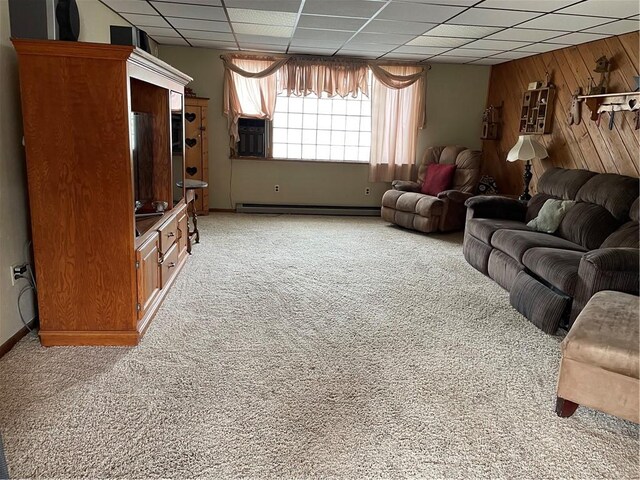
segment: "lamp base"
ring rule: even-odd
[[[522,201],[528,201],[532,198],[529,192],[529,185],[532,178],[531,165],[530,161],[527,161],[525,165],[525,170],[523,175],[524,183],[524,192],[520,195],[519,200]]]

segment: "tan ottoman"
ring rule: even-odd
[[[595,294],[589,301],[576,320],[562,344],[562,356],[558,382],[556,412],[561,417],[571,416],[579,405],[590,407],[640,424],[639,404],[640,390],[639,376],[640,366],[640,337],[639,297],[633,295],[611,291],[602,291]]]

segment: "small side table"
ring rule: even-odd
[[[193,226],[193,231],[189,231],[188,234],[187,250],[190,255],[192,247],[191,238],[195,235],[195,243],[199,243],[199,232],[197,222],[197,214],[194,201],[196,196],[195,190],[200,190],[208,187],[208,183],[200,180],[186,179],[184,183],[181,181],[175,184],[180,188],[185,188],[186,191],[185,196],[185,200],[187,204],[187,212],[191,211]]]

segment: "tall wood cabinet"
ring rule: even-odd
[[[209,98],[185,97],[185,130],[186,156],[185,160],[186,168],[186,178],[208,182],[209,180],[208,172],[209,168],[208,147],[208,129],[207,114]],[[195,190],[195,195],[194,206],[198,215],[208,215],[209,211],[209,188]]]
[[[40,324],[40,338],[43,345],[133,345],[137,344],[186,259],[186,208],[183,189],[177,187],[177,183],[184,180],[184,141],[183,107],[184,85],[192,79],[147,53],[133,47],[74,42],[13,40],[18,56],[29,196]]]

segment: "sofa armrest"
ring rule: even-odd
[[[525,222],[527,207],[526,203],[511,198],[498,196],[481,196],[474,196],[465,201],[465,205],[467,208],[467,219],[476,218],[484,218],[503,219],[520,221]]]
[[[473,196],[473,194],[467,193],[457,190],[446,190],[440,193],[436,196],[441,199],[447,199],[451,201],[459,203],[463,203],[467,200]]]
[[[395,180],[392,183],[392,188],[395,190],[411,192],[418,192],[421,190],[421,186],[419,183],[411,181]]]
[[[578,279],[571,314],[572,323],[594,293],[604,290],[610,290],[633,294],[639,294],[640,270],[640,248],[602,248],[585,253],[580,262],[578,273]]]

